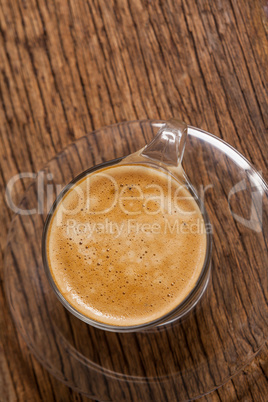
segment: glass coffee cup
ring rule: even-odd
[[[205,235],[206,239],[203,262],[197,279],[194,284],[182,300],[175,306],[171,309],[155,319],[151,319],[146,322],[137,322],[129,324],[120,323],[120,325],[103,322],[88,316],[84,311],[76,306],[66,297],[66,293],[55,279],[50,266],[51,262],[48,257],[49,231],[57,210],[67,195],[76,188],[77,184],[86,178],[106,169],[117,167],[132,166],[139,167],[143,166],[168,175],[178,180],[183,184],[198,206],[201,212],[205,227],[210,227],[209,219],[203,204],[194,188],[189,181],[181,165],[187,134],[187,126],[175,119],[173,119],[167,122],[165,126],[161,128],[152,142],[139,151],[124,158],[110,161],[89,169],[82,173],[69,183],[57,198],[50,211],[46,220],[43,234],[42,245],[43,260],[46,274],[50,283],[58,298],[66,308],[78,318],[85,322],[98,328],[110,331],[127,332],[142,330],[168,324],[180,318],[186,314],[194,307],[201,297],[205,290],[210,277],[210,266],[212,242],[211,230],[206,231]]]

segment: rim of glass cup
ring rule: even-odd
[[[75,177],[72,181],[68,183],[57,197],[52,206],[47,216],[44,226],[42,237],[42,254],[43,264],[46,275],[53,290],[59,300],[67,310],[71,312],[75,316],[86,323],[100,329],[113,332],[135,332],[162,326],[178,320],[188,313],[195,306],[202,296],[206,289],[210,273],[210,266],[212,250],[212,235],[210,231],[206,231],[206,254],[201,272],[193,288],[188,294],[183,301],[168,313],[154,320],[141,324],[130,326],[119,326],[103,323],[92,319],[84,315],[70,304],[64,297],[58,288],[52,276],[47,257],[47,235],[51,220],[57,207],[67,192],[80,180],[89,174],[93,172],[108,166],[115,165],[125,158],[121,157],[94,166],[87,169]],[[187,181],[188,188],[194,197],[200,208],[200,201],[193,186]],[[204,205],[201,211],[205,224],[205,228],[210,223],[209,218]],[[151,163],[147,160],[146,165],[152,165],[157,168],[159,168],[158,164]]]

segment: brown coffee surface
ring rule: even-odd
[[[200,275],[204,262],[206,251],[206,240],[205,225],[200,209],[188,190],[177,179],[161,170],[147,166],[127,165],[117,165],[89,174],[68,191],[57,207],[52,218],[48,232],[47,245],[47,253],[50,271],[57,287],[66,300],[79,312],[92,319],[102,323],[123,326],[137,325],[153,321],[170,312],[183,301],[194,287]]]

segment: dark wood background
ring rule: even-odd
[[[241,152],[267,177],[267,94],[266,90],[268,57],[267,27],[268,3],[259,0],[37,0],[0,0],[0,15],[1,40],[0,55],[0,111],[1,115],[0,158],[1,213],[0,328],[0,401],[77,401],[88,400],[69,389],[49,375],[34,358],[13,325],[5,298],[3,278],[3,263],[6,239],[12,212],[5,204],[5,188],[9,179],[19,172],[36,172],[52,157],[68,144],[86,133],[103,126],[126,120],[157,118],[165,119],[176,116],[188,123],[210,131],[231,144]],[[268,391],[267,346],[249,366],[221,388],[202,399],[210,401],[264,401]],[[14,199],[19,201],[28,183],[25,179],[17,183]]]

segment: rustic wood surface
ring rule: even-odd
[[[7,234],[12,212],[6,205],[4,190],[9,179],[19,172],[36,172],[53,156],[74,140],[95,129],[120,121],[153,118],[166,119],[176,115],[188,123],[212,132],[231,144],[246,156],[267,177],[267,94],[266,90],[268,57],[267,26],[267,4],[261,1],[211,0],[152,1],[148,0],[70,0],[66,1],[58,0],[1,0],[0,15],[1,38],[0,59],[1,132],[0,143],[1,226],[0,327],[0,401],[77,401],[88,400],[63,385],[46,372],[31,354],[13,324],[5,297],[2,268]],[[267,347],[265,347],[250,365],[218,390],[202,399],[210,401],[264,401],[268,391]],[[17,182],[14,200],[20,199],[30,180]]]

